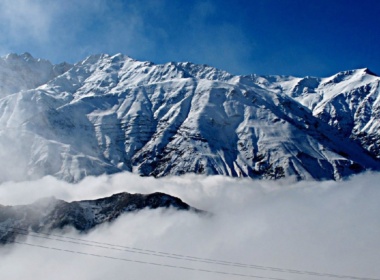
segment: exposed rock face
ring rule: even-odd
[[[165,208],[172,208],[178,210],[189,210],[198,213],[203,213],[203,211],[193,208],[183,202],[178,198],[162,193],[155,193],[146,195],[140,194],[132,194],[124,192],[107,197],[94,200],[90,200],[67,202],[53,198],[44,198],[30,205],[12,206],[4,206],[0,205],[0,243],[9,243],[15,240],[18,235],[24,235],[30,232],[48,232],[55,229],[61,229],[68,226],[73,227],[79,231],[85,232],[100,224],[113,221],[124,213],[141,210],[146,208],[150,209]]]
[[[342,72],[328,78],[269,76],[236,76],[208,66],[189,63],[169,63],[162,65],[137,61],[123,55],[94,55],[74,65],[51,65],[48,61],[37,60],[25,54],[20,56],[14,55],[2,59],[0,70],[12,76],[12,85],[6,85],[0,95],[0,150],[1,165],[0,181],[29,179],[49,175],[72,182],[77,181],[88,175],[133,171],[145,176],[181,175],[185,173],[214,174],[274,179],[291,176],[301,179],[339,179],[364,170],[380,170],[380,148],[379,119],[380,115],[379,78],[367,69]],[[10,70],[9,65],[19,65],[35,74],[18,75],[15,66]]]

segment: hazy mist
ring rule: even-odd
[[[234,179],[217,176],[206,177],[191,175],[158,179],[143,177],[127,173],[110,176],[89,177],[74,185],[59,181],[52,177],[46,177],[35,181],[0,184],[0,204],[9,205],[30,203],[41,197],[52,196],[65,200],[92,199],[123,191],[146,193],[161,191],[177,196],[194,207],[209,211],[213,215],[201,216],[191,212],[177,212],[173,210],[144,210],[137,213],[126,214],[112,223],[100,226],[86,235],[81,235],[72,230],[66,233],[54,232],[68,237],[100,242],[92,245],[111,247],[104,243],[214,260],[314,272],[380,278],[380,221],[379,186],[380,174],[369,174],[359,175],[342,182],[314,182],[258,181],[247,179]],[[147,251],[128,252],[119,247],[111,249],[84,245],[82,241],[53,237],[67,242],[31,237],[20,241],[44,247],[34,247],[23,244],[13,244],[0,249],[1,254],[0,273],[4,279],[48,279],[159,279],[241,279],[247,277],[217,273],[218,272],[284,279],[338,279],[331,277],[315,276],[239,267],[173,258],[166,256],[147,255]],[[56,251],[62,248],[73,252]]]

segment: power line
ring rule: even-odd
[[[62,235],[52,234],[35,231],[30,231],[26,229],[19,228],[6,225],[0,225],[0,227],[6,227],[15,230],[18,234],[27,235],[39,238],[87,246],[126,252],[167,258],[203,263],[242,268],[248,268],[267,271],[287,273],[305,275],[323,277],[358,280],[380,280],[380,278],[372,278],[326,273],[292,269],[288,269],[266,266],[231,262],[220,260],[210,259],[178,254],[174,254],[165,252],[143,249],[100,242],[86,240],[84,239],[69,237]],[[59,237],[57,238],[51,238],[50,236]],[[46,235],[44,236],[37,236],[39,235]],[[0,231],[6,231],[0,229]],[[57,239],[62,238],[64,239]]]
[[[231,276],[236,276],[249,278],[253,278],[271,280],[287,280],[282,278],[267,277],[263,276],[244,274],[212,270],[182,266],[172,265],[168,264],[151,262],[147,261],[141,261],[139,260],[122,258],[109,256],[96,254],[70,250],[53,247],[34,244],[23,242],[18,241],[14,241],[14,243],[40,248],[77,254],[97,257],[101,258],[105,258],[113,260],[117,260],[134,263],[145,264],[157,266],[170,268],[181,269],[191,271],[204,272],[208,273],[221,274]]]

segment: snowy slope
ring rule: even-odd
[[[357,141],[367,150],[378,158],[380,158],[380,138],[379,134],[380,124],[379,120],[380,114],[380,77],[375,74],[368,69],[360,69],[341,72],[329,77],[325,78],[305,77],[307,78],[284,77],[276,76],[266,77],[250,76],[244,77],[246,83],[256,83],[261,85],[267,89],[277,92],[282,92],[292,97],[306,107],[313,111],[313,115],[321,119],[333,127],[341,134],[346,137],[349,137]]]
[[[57,65],[53,65],[47,60],[33,58],[28,52],[21,55],[11,54],[0,58],[0,98],[23,90],[32,89],[45,83],[57,76],[63,73],[72,67],[70,64],[64,63]]]
[[[38,177],[49,174],[68,181],[77,181],[88,175],[119,172],[125,170],[148,176],[180,175],[188,172],[277,179],[286,176],[294,176],[298,179],[337,179],[368,169],[380,169],[380,163],[374,158],[380,155],[376,145],[379,141],[378,127],[378,92],[379,78],[365,69],[339,73],[331,78],[300,78],[276,76],[235,76],[209,66],[189,63],[170,63],[159,65],[148,62],[137,61],[120,54],[112,56],[103,54],[91,56],[55,75],[50,75],[51,68],[47,68],[41,76],[52,78],[46,82],[11,94],[7,91],[0,100],[0,154],[4,165],[0,174],[0,180],[25,179]],[[33,72],[34,66],[29,61],[40,61],[21,54],[19,64],[26,63]],[[38,66],[35,73],[42,73]]]

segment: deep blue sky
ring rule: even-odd
[[[288,0],[237,0],[233,1],[211,0],[178,1],[174,0],[135,0],[131,1],[115,0],[72,0],[58,1],[36,0],[2,0],[0,4],[0,54],[29,52],[34,56],[48,59],[55,63],[66,61],[74,63],[93,53],[123,53],[137,59],[163,63],[171,61],[188,61],[211,65],[236,74],[277,74],[301,76],[327,76],[343,70],[366,67],[380,74],[380,0]]]

